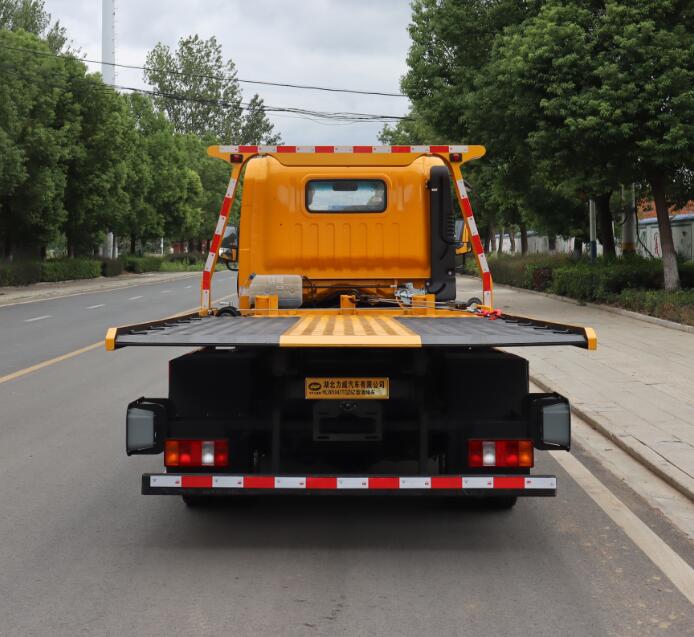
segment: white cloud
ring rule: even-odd
[[[119,63],[142,65],[149,50],[160,41],[174,48],[179,38],[196,33],[205,38],[215,35],[223,48],[224,56],[233,58],[240,78],[391,92],[398,92],[400,78],[406,70],[405,58],[409,45],[407,30],[410,14],[409,0],[187,0],[116,0],[116,56]],[[298,107],[326,111],[342,111],[402,115],[407,111],[407,99],[276,88],[242,84],[247,100],[257,90],[268,105]],[[382,125],[363,123],[347,125],[323,124],[278,115],[271,118],[287,144],[373,144]],[[45,0],[46,9],[66,26],[73,44],[93,59],[101,59],[101,2],[90,0]],[[141,71],[117,69],[117,82],[122,85],[144,87]]]

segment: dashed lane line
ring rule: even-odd
[[[97,304],[95,305],[89,306],[85,309],[95,309],[103,307],[105,307],[105,304]]]
[[[57,363],[64,361],[92,350],[104,346],[104,340],[98,342],[67,353],[31,366],[0,377],[0,384],[19,378]],[[180,312],[179,315],[184,315],[199,309],[197,307]],[[28,319],[25,321],[40,320],[46,318],[51,318],[50,314],[42,317],[36,317],[33,319]],[[234,295],[226,295],[216,300],[222,301],[232,297]]]
[[[137,295],[139,296],[130,297],[128,300],[132,301],[137,300],[145,297],[142,296],[144,295]]]
[[[52,318],[52,315],[43,315],[41,316],[40,316],[28,319],[25,319],[24,322],[33,322],[47,319]]]

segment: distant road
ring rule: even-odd
[[[190,277],[173,279],[169,282],[147,283],[109,291],[101,291],[0,307],[0,376],[7,374],[93,343],[103,338],[108,327],[162,318],[198,306],[200,277],[199,273],[191,273]],[[235,274],[223,270],[214,276],[213,290],[215,299],[235,292]]]

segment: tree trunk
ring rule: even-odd
[[[520,226],[521,253],[524,257],[528,252],[528,240],[527,227],[525,223],[521,223]]]
[[[130,238],[130,253],[135,256],[136,250],[137,238],[133,233]]]
[[[553,254],[554,253],[556,252],[556,235],[553,235],[553,234],[548,236],[548,248],[549,252]]]
[[[494,224],[490,224],[489,234],[490,238],[490,245],[489,254],[495,252],[497,248],[496,231]]]
[[[613,228],[612,223],[612,217],[609,204],[611,195],[611,191],[600,195],[595,198],[596,214],[598,220],[599,234],[603,248],[603,257],[616,258],[616,253]]]
[[[679,273],[670,220],[665,195],[664,176],[659,172],[655,171],[649,174],[648,180],[652,189],[657,216],[661,244],[664,279],[664,288],[669,291],[673,291],[679,289],[680,285]]]
[[[503,252],[503,247],[504,235],[506,231],[506,229],[502,226],[499,238],[497,250],[497,255],[501,255]]]
[[[578,237],[574,237],[573,248],[574,257],[578,259],[581,258],[583,250],[583,239]]]
[[[8,260],[12,261],[12,244],[11,231],[9,227],[8,227],[5,234],[4,241],[4,257]]]
[[[510,252],[515,255],[516,249],[515,232],[515,228],[513,228],[509,230]]]

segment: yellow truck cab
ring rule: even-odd
[[[519,496],[550,496],[556,494],[556,477],[531,474],[536,449],[570,449],[570,408],[564,396],[530,393],[527,360],[498,348],[508,346],[575,346],[594,349],[597,343],[592,329],[503,314],[493,306],[492,280],[462,175],[462,165],[485,154],[482,146],[306,147],[214,146],[208,154],[230,163],[231,177],[202,276],[200,310],[193,314],[109,329],[105,345],[110,351],[130,346],[178,346],[190,350],[169,363],[169,394],[163,398],[140,398],[127,406],[126,450],[129,455],[163,454],[166,471],[142,475],[143,494],[179,494],[188,505],[206,502],[210,496],[293,493],[419,493],[483,498],[495,506],[511,507]],[[239,224],[233,247],[223,249],[227,261],[238,262],[237,298],[232,305],[214,305],[211,284],[243,170],[243,186]],[[470,251],[479,266],[482,289],[479,299],[458,299],[455,254]]]

